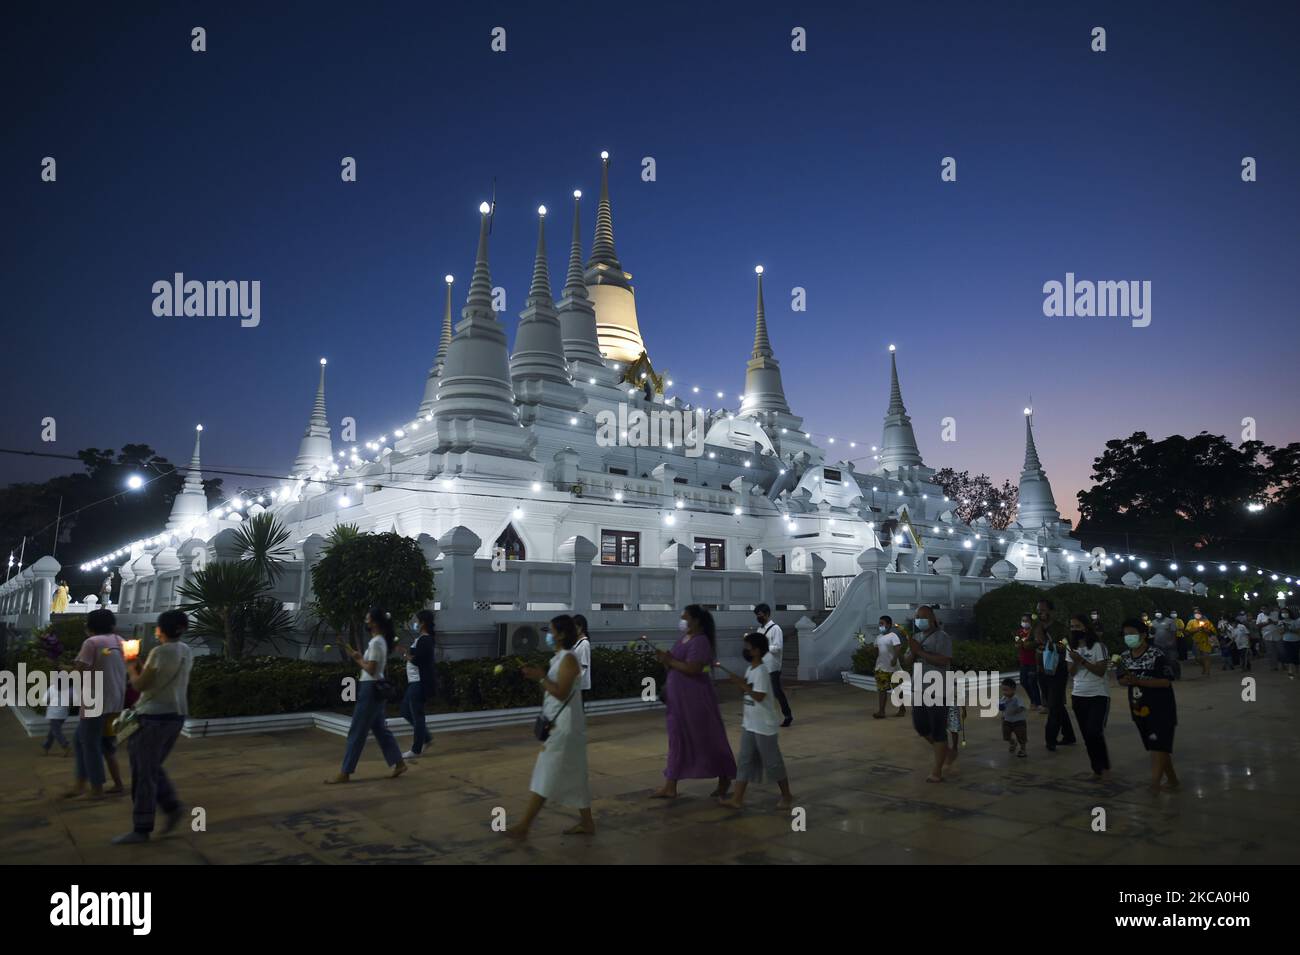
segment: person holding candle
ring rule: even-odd
[[[1014,637],[1020,672],[1020,684],[1028,695],[1033,713],[1041,712],[1043,708],[1038,680],[1036,649],[1031,636],[1031,618],[1029,614],[1024,614],[1021,619],[1020,628]]]
[[[1131,618],[1123,622],[1122,633],[1128,652],[1121,655],[1117,668],[1117,679],[1120,685],[1128,688],[1128,699],[1133,720],[1144,745],[1151,757],[1151,776],[1150,789],[1154,795],[1160,792],[1164,780],[1168,791],[1177,791],[1180,784],[1172,763],[1172,749],[1177,721],[1176,701],[1173,686],[1173,666],[1166,654],[1150,642],[1147,624],[1142,620]]]
[[[1077,613],[1070,618],[1070,642],[1066,651],[1069,662],[1069,673],[1073,680],[1072,705],[1086,747],[1094,777],[1100,781],[1108,781],[1110,777],[1110,764],[1104,733],[1109,711],[1110,693],[1106,680],[1109,659],[1105,647],[1084,616]]]
[[[717,798],[726,797],[736,773],[736,765],[723,722],[715,689],[708,670],[716,655],[716,629],[712,615],[700,605],[691,604],[683,612],[678,625],[682,635],[671,651],[655,650],[656,657],[666,669],[668,754],[664,785],[653,793],[654,798],[673,799],[678,795],[678,782],[682,779],[717,778],[717,786],[710,796]]]
[[[171,832],[183,817],[183,810],[174,786],[163,766],[181,732],[188,709],[188,689],[193,662],[192,649],[181,640],[189,625],[188,616],[181,610],[168,610],[158,617],[155,632],[158,643],[142,666],[138,657],[138,645],[129,669],[129,680],[141,694],[133,709],[140,726],[127,742],[132,776],[133,830],[113,839],[113,844],[131,844],[149,842],[154,827],[157,808],[161,808],[165,817],[162,833]]]

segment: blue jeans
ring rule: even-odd
[[[387,728],[384,703],[375,691],[374,681],[359,681],[357,685],[357,699],[352,716],[342,767],[343,774],[350,775],[355,771],[368,736],[372,731],[379,744],[388,765],[393,766],[402,761],[400,749],[393,735]]]
[[[106,777],[103,756],[103,735],[104,721],[110,715],[104,712],[97,716],[86,716],[83,712],[80,716],[74,735],[75,757],[75,776],[78,781],[87,781],[91,787],[103,787]]]
[[[133,806],[133,824],[136,832],[152,833],[157,808],[161,808],[165,813],[172,814],[180,810],[180,802],[173,784],[163,768],[163,764],[181,733],[185,718],[178,714],[140,715],[140,729],[127,741],[132,775],[131,791]]]
[[[1026,690],[1032,705],[1041,706],[1041,700],[1037,677],[1037,671],[1035,665],[1021,665],[1020,670],[1020,683]]]
[[[416,754],[422,753],[425,745],[431,741],[431,735],[427,729],[425,711],[425,699],[422,681],[408,683],[407,689],[402,701],[400,713],[402,717],[412,724],[414,731],[414,737],[411,749]]]
[[[60,745],[67,749],[69,745],[63,733],[62,729],[64,722],[64,718],[50,718],[47,736],[42,748],[48,751],[51,747],[53,743],[57,741]]]

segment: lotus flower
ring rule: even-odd
[[[500,676],[504,671],[504,666],[501,664],[497,664],[493,670],[494,675]]]

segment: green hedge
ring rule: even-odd
[[[1017,654],[1009,638],[1004,645],[995,645],[973,640],[960,640],[955,642],[953,650],[953,670],[1011,671],[1018,669]],[[854,653],[852,659],[852,672],[861,675],[874,675],[877,652],[874,640],[870,640]]]
[[[195,719],[276,714],[349,707],[342,699],[343,679],[358,676],[358,667],[352,663],[304,661],[273,657],[248,657],[237,660],[220,657],[198,657],[192,673],[189,694],[190,715]],[[518,670],[525,662],[545,669],[550,657],[543,653],[532,657],[484,658],[437,662],[435,693],[427,708],[435,712],[460,712],[540,706],[541,696],[537,683],[525,679]],[[662,687],[665,671],[648,653],[626,649],[593,648],[593,688],[585,697],[589,700],[625,698],[641,695],[643,678],[650,676]],[[406,688],[405,664],[399,660],[390,660],[386,676],[404,693]],[[500,674],[494,673],[498,664],[503,668]]]

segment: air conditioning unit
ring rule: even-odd
[[[515,623],[498,623],[498,656],[533,655],[542,650],[542,640],[540,631],[537,625],[529,623]]]

